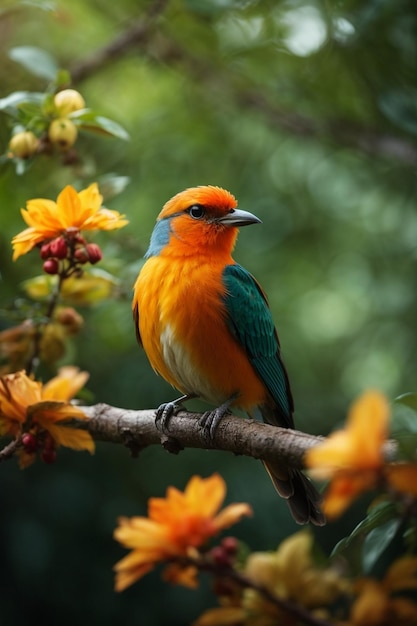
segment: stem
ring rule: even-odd
[[[0,451],[0,462],[2,462],[10,459],[14,456],[16,452],[22,445],[22,438],[20,434],[19,436],[8,444],[2,449]]]
[[[180,557],[169,560],[183,566],[195,566],[198,570],[208,572],[220,578],[227,578],[238,584],[243,589],[252,589],[256,591],[277,608],[286,613],[303,622],[303,624],[310,626],[334,626],[331,622],[314,616],[307,610],[298,604],[283,598],[275,594],[263,585],[257,583],[232,567],[217,564],[204,558]]]
[[[36,371],[39,364],[40,358],[39,360],[41,345],[41,341],[43,333],[43,329],[51,322],[59,297],[63,281],[65,279],[66,275],[65,271],[58,275],[58,282],[51,294],[45,315],[45,320],[36,324],[35,334],[33,342],[33,353],[29,360],[26,368],[26,372],[28,376]]]

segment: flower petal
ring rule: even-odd
[[[72,366],[66,366],[59,369],[58,375],[45,384],[42,391],[42,396],[44,400],[60,400],[68,403],[85,384],[89,377],[87,372],[80,371],[78,367]]]
[[[229,505],[222,510],[213,520],[216,530],[219,531],[229,527],[238,522],[244,516],[252,516],[253,512],[252,508],[249,504],[245,503],[235,503]]]

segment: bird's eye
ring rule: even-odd
[[[205,212],[205,211],[204,207],[198,204],[191,206],[188,210],[188,212],[192,218],[196,219],[200,219],[204,216]]]

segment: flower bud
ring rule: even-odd
[[[71,120],[67,118],[59,118],[52,121],[49,127],[48,136],[52,144],[58,146],[61,150],[65,151],[72,147],[77,138],[78,132],[77,128]]]
[[[50,255],[59,259],[63,259],[67,257],[68,252],[68,248],[66,243],[63,237],[58,237],[50,242],[49,247],[50,251]]]
[[[73,89],[66,89],[57,93],[54,98],[54,103],[60,117],[65,117],[72,113],[81,109],[85,108],[85,103],[84,99],[81,94],[77,91]]]
[[[15,134],[11,139],[9,143],[9,148],[13,156],[23,159],[26,159],[30,157],[35,153],[37,149],[39,144],[39,140],[33,132],[29,131],[23,131]]]
[[[98,262],[102,259],[102,253],[100,248],[97,244],[93,243],[90,243],[86,245],[86,250],[88,254],[89,260],[91,264],[94,264]]]
[[[83,326],[84,322],[83,318],[74,308],[70,307],[63,307],[57,309],[55,316],[56,321],[64,327],[66,334],[73,335],[79,332]]]
[[[44,262],[43,266],[43,270],[47,273],[53,275],[58,274],[59,270],[59,264],[58,260],[53,258],[49,258]]]

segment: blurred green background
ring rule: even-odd
[[[25,227],[18,211],[30,197],[54,198],[68,182],[80,189],[110,173],[131,178],[129,186],[105,205],[126,214],[131,223],[123,230],[98,237],[105,254],[101,267],[119,276],[121,297],[81,311],[86,321],[83,332],[73,340],[65,360],[90,371],[90,400],[130,408],[150,408],[176,396],[176,392],[154,374],[135,341],[130,309],[131,289],[158,212],[167,198],[190,185],[217,184],[235,193],[241,207],[258,215],[264,224],[241,231],[235,257],[257,277],[269,295],[295,397],[297,428],[322,435],[343,422],[349,403],[364,389],[377,386],[390,397],[415,389],[416,318],[417,14],[413,0],[172,0],[153,2],[138,0],[2,1],[0,11],[0,98],[16,90],[44,91],[46,82],[9,58],[15,46],[38,46],[50,52],[71,75],[90,107],[123,125],[131,135],[131,142],[84,134],[77,142],[81,163],[63,167],[59,158],[38,157],[24,176],[18,176],[9,162],[0,168],[0,307],[7,310],[21,294],[21,282],[42,272],[35,252],[12,263],[10,238]],[[187,625],[214,602],[207,579],[197,592],[167,586],[156,571],[120,595],[113,592],[113,564],[126,553],[111,537],[118,515],[145,514],[147,497],[162,494],[170,483],[182,489],[192,473],[207,476],[218,469],[228,483],[228,501],[250,501],[256,516],[243,522],[232,531],[256,550],[274,549],[281,539],[297,530],[283,502],[277,498],[260,462],[216,452],[185,450],[177,458],[156,447],[145,450],[136,461],[121,447],[99,444],[94,457],[61,449],[55,466],[35,465],[21,472],[14,461],[1,465],[0,569],[0,623],[9,626],[38,622],[44,625],[100,624]],[[314,532],[327,551],[361,519],[361,503],[337,523]],[[136,24],[145,24],[134,43],[128,41],[103,58],[96,52],[123,38]],[[0,151],[5,153],[10,136],[9,119],[0,113]],[[3,314],[0,328],[12,324]]]

